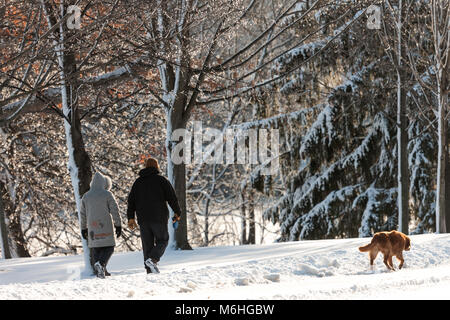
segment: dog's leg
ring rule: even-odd
[[[403,252],[399,253],[400,254],[396,255],[397,259],[399,259],[400,263],[399,265],[399,269],[401,269],[402,268],[404,263],[404,259],[402,253]]]
[[[374,268],[374,260],[375,260],[378,253],[378,251],[371,251],[369,252],[370,264],[370,268],[373,272]]]
[[[391,267],[391,270],[394,271],[395,271],[394,265],[393,262],[393,257],[394,256],[390,255],[389,254],[388,263]]]
[[[386,266],[389,270],[393,270],[393,269],[388,263],[389,258],[390,258],[388,254],[384,254],[384,259],[383,261]]]

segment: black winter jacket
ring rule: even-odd
[[[181,210],[174,190],[171,184],[166,178],[159,174],[159,171],[155,168],[151,167],[141,170],[139,173],[139,178],[134,182],[128,198],[128,204],[127,215],[128,219],[134,219],[136,213],[138,223],[141,224],[146,222],[167,223],[169,218],[168,203],[174,212],[181,215]]]

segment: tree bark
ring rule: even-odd
[[[245,194],[244,190],[246,189],[244,189],[240,191],[241,201],[241,231],[240,244],[242,245],[246,244],[247,240],[247,222],[246,211],[245,198]]]
[[[249,232],[247,242],[247,244],[256,244],[256,230],[255,211],[255,203],[254,199],[255,197],[255,193],[254,189],[250,189],[249,206]]]
[[[434,49],[434,59],[436,70],[437,88],[438,110],[438,160],[437,183],[436,206],[436,233],[444,233],[450,231],[447,227],[448,223],[446,215],[446,196],[449,191],[446,182],[448,154],[447,136],[448,124],[447,114],[448,105],[449,81],[450,63],[449,59],[450,39],[449,29],[450,25],[449,12],[449,3],[444,1],[437,1],[433,0],[430,4],[432,22],[431,26],[432,30]]]
[[[409,233],[408,227],[409,225],[409,180],[408,157],[408,153],[407,146],[408,142],[407,127],[406,106],[405,100],[406,98],[406,92],[401,86],[401,80],[399,80],[398,99],[398,112],[397,116],[398,126],[397,140],[398,146],[398,196],[399,218],[398,224],[400,232],[407,234]]]
[[[398,227],[399,231],[408,234],[409,216],[409,180],[408,157],[408,152],[407,148],[408,140],[407,128],[406,105],[406,91],[404,87],[405,75],[403,64],[406,56],[406,51],[402,36],[403,29],[404,7],[401,0],[399,2],[397,29],[398,48],[397,55],[397,126],[398,164]]]
[[[442,108],[445,115],[445,133],[444,131],[445,139],[445,165],[446,163],[445,172],[445,184],[450,178],[450,165],[449,167],[450,158],[448,144],[448,96],[450,89],[449,72],[450,74],[450,62],[446,60],[446,65],[443,69],[441,76],[440,96]],[[440,231],[446,233],[450,232],[450,203],[445,203],[448,204],[444,209],[442,213],[443,217],[441,219],[442,230]],[[445,186],[445,202],[450,202],[450,187]],[[450,41],[449,43],[450,36],[448,36],[446,46],[447,50],[450,50]],[[446,54],[448,60],[448,51]],[[450,20],[448,23],[450,24]]]
[[[26,243],[22,228],[20,214],[16,212],[17,206],[9,196],[5,189],[0,184],[0,190],[4,190],[0,192],[0,196],[3,200],[2,202],[5,215],[9,222],[8,227],[8,234],[11,241],[10,242],[11,255],[15,257],[31,257],[31,256],[26,247]]]
[[[3,203],[4,188],[4,184],[0,181],[0,223],[1,245],[2,255],[4,259],[8,259],[12,258],[9,246],[9,242],[8,229],[6,225],[6,218],[5,211]]]
[[[176,192],[181,210],[182,210],[181,219],[178,227],[175,232],[176,248],[183,250],[191,250],[192,248],[188,242],[187,225],[186,199],[186,172],[185,163],[178,165],[173,165],[173,170],[174,184],[176,187]]]
[[[188,250],[193,250],[188,241],[187,222],[186,199],[186,167],[185,163],[175,164],[172,160],[172,150],[176,143],[177,142],[172,141],[172,133],[178,129],[185,129],[185,123],[182,119],[182,109],[175,107],[173,107],[167,110],[166,119],[167,123],[166,134],[167,169],[167,175],[174,188],[181,210],[181,219],[179,222],[178,227],[174,232],[171,223],[171,219],[169,219],[170,241],[171,246],[175,249]]]
[[[438,145],[438,161],[437,184],[436,214],[436,233],[446,233],[445,210],[445,203],[446,185],[445,180],[446,176],[447,144],[447,121],[445,117],[445,110],[440,100],[439,104],[438,135],[439,142]]]
[[[70,35],[71,31],[66,28],[64,23],[61,23],[58,30],[55,34],[54,46],[59,68],[62,109],[64,117],[64,127],[68,152],[68,167],[71,179],[79,222],[80,218],[81,198],[84,193],[89,190],[90,182],[92,177],[91,162],[85,148],[81,131],[81,123],[78,108],[76,91],[78,80],[76,76],[77,65],[74,51],[67,49],[71,47],[67,39],[71,39]],[[90,260],[90,252],[86,240],[81,238],[84,253],[85,273],[92,272],[92,266]],[[42,4],[50,28],[57,23],[50,13],[49,8],[43,0]],[[60,5],[60,12],[56,15],[61,17],[65,14],[67,6],[62,3]]]
[[[78,100],[75,93],[76,82],[74,79],[72,83],[65,82],[61,90],[63,105],[63,112],[65,116],[64,123],[65,132],[69,157],[69,162],[68,166],[74,191],[76,205],[79,221],[81,221],[79,214],[81,206],[81,198],[90,188],[90,184],[92,177],[92,164],[89,156],[86,151],[81,130],[81,123],[78,106],[75,101]],[[71,79],[71,74],[76,71],[76,62],[73,53],[65,54],[62,58],[64,62],[62,67],[63,71],[63,81],[68,78]],[[85,258],[85,268],[86,272],[92,272],[92,268],[90,256],[90,251],[86,240],[81,239]],[[81,224],[80,226],[80,235],[81,233]]]
[[[438,114],[439,118],[438,125],[438,137],[439,141],[438,146],[438,161],[437,184],[436,215],[436,233],[445,233],[450,230],[448,226],[450,223],[450,209],[446,204],[450,191],[446,184],[448,173],[450,169],[447,165],[449,160],[447,135],[448,131],[447,109],[448,101],[448,92],[446,92],[447,82],[447,75],[443,73],[440,79],[442,80],[438,84],[438,93],[439,107]]]
[[[446,188],[445,191],[445,220],[446,232],[449,232],[450,228],[450,188]],[[445,180],[450,182],[450,157],[448,147],[447,145],[446,162],[446,176]],[[448,131],[448,126],[447,129]]]

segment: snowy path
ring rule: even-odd
[[[386,271],[381,255],[377,258],[375,270],[370,270],[367,254],[358,252],[358,246],[368,243],[370,239],[321,240],[283,243],[257,246],[241,246],[198,248],[193,251],[168,251],[160,263],[161,275],[145,275],[141,252],[115,254],[111,260],[108,268],[112,275],[107,281],[87,276],[77,277],[82,264],[82,256],[0,260],[0,299],[178,299],[450,299],[450,234],[412,236],[412,250],[404,253],[406,263],[404,269],[394,272]]]

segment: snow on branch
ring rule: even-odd
[[[318,116],[316,120],[310,127],[310,128],[304,136],[302,140],[301,146],[299,151],[300,155],[304,156],[310,153],[314,146],[320,144],[329,146],[331,142],[335,136],[335,129],[333,123],[334,114],[335,110],[332,106],[328,105],[320,105],[325,106],[321,112]]]
[[[357,12],[352,19],[339,28],[337,33],[335,32],[333,36],[327,37],[326,40],[320,48],[313,54],[306,59],[302,61],[297,65],[282,72],[270,78],[250,86],[243,87],[231,94],[220,97],[198,101],[198,105],[204,105],[231,99],[240,96],[256,89],[269,86],[281,82],[298,70],[304,65],[316,57],[326,49],[330,47],[334,41],[340,37],[349,27],[359,19],[366,9],[364,9]],[[263,64],[252,71],[245,74],[234,80],[235,81],[241,81],[268,65],[268,64],[279,58],[277,57]],[[231,86],[225,86],[221,88],[213,91],[202,90],[204,93],[215,94],[231,88]]]
[[[320,52],[334,40],[339,36],[352,24],[359,19],[362,14],[365,10],[364,9],[358,11],[351,19],[334,31],[332,36],[329,36],[306,43],[302,43],[298,46],[286,52],[281,56],[276,59],[274,65],[273,70],[280,72],[284,70],[289,66],[295,62],[297,63],[309,60],[313,56]],[[344,16],[348,13],[346,12],[343,16]]]
[[[320,109],[324,107],[322,103],[317,105],[309,108],[305,108],[300,110],[289,113],[276,116],[264,119],[247,122],[242,123],[230,126],[231,129],[246,130],[253,128],[261,128],[266,129],[275,128],[279,127],[281,123],[292,121],[297,121],[301,123],[305,123],[307,119],[307,115]]]
[[[379,210],[390,203],[394,208],[397,200],[397,189],[396,187],[388,189],[376,188],[373,185],[356,197],[351,208],[362,207],[366,207],[362,215],[361,224],[359,231],[359,237],[365,237],[372,236],[374,230],[379,230],[381,225],[385,222],[383,220],[384,216]]]
[[[49,88],[33,94],[26,98],[5,105],[0,108],[1,119],[8,119],[13,113],[13,115],[36,112],[41,112],[50,105],[58,105],[61,101],[61,89],[58,87],[54,88]],[[139,62],[140,60],[139,60],[123,67],[120,67],[110,72],[97,76],[82,79],[82,83],[95,87],[98,86],[104,86],[109,85],[135,77],[133,69]],[[4,117],[3,114],[11,114],[8,116]]]
[[[306,214],[297,219],[297,220],[290,232],[290,240],[307,239],[311,237],[311,235],[317,232],[317,228],[327,229],[323,235],[332,236],[335,225],[335,221],[336,217],[329,216],[330,208],[343,203],[350,197],[354,197],[356,193],[361,189],[361,185],[357,185],[347,186],[338,190],[329,193],[325,199],[316,205]]]
[[[264,218],[265,219],[269,220],[273,223],[275,223],[279,221],[283,221],[285,220],[288,209],[290,203],[289,199],[290,197],[289,193],[287,193],[281,197],[275,204],[275,205],[265,210],[263,214]],[[276,214],[279,213],[279,215]]]
[[[375,121],[370,129],[368,134],[357,148],[352,152],[346,156],[339,159],[328,167],[323,173],[316,177],[314,177],[312,182],[304,185],[308,186],[307,190],[298,189],[299,192],[295,192],[294,200],[293,211],[301,212],[305,212],[314,201],[314,195],[320,192],[320,190],[325,190],[330,183],[336,184],[339,179],[337,177],[346,170],[358,170],[366,160],[372,157],[374,148],[369,145],[378,141],[379,134],[383,129],[383,121]],[[310,136],[305,136],[305,139],[310,139]],[[310,152],[302,151],[306,154],[311,154]],[[324,122],[322,118],[322,123]]]
[[[381,60],[376,60],[366,66],[362,67],[359,71],[347,76],[347,79],[339,85],[333,88],[328,96],[328,100],[331,104],[338,99],[340,94],[345,94],[347,95],[351,93],[357,93],[360,86],[363,82],[364,76],[370,73],[378,64]]]
[[[50,88],[37,94],[30,94],[27,98],[19,100],[15,102],[10,103],[0,108],[0,121],[6,121],[11,118],[16,116],[20,113],[26,113],[41,112],[49,105],[56,105],[60,103],[60,88]]]
[[[328,40],[324,39],[320,39],[309,43],[304,44],[288,51],[282,56],[276,59],[274,65],[273,70],[280,72],[284,70],[286,66],[291,64],[299,59],[303,61],[313,56],[327,44]]]

